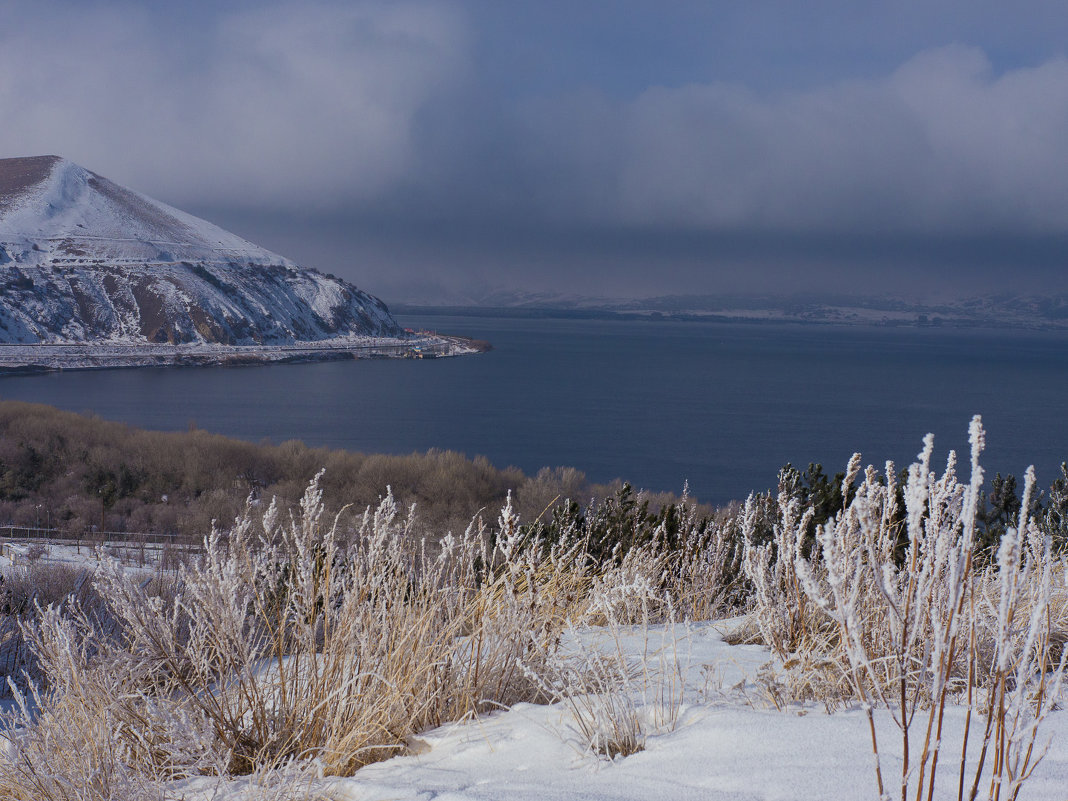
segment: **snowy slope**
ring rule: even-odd
[[[281,344],[355,335],[396,335],[401,331],[380,300],[338,279],[302,268],[221,228],[118,185],[67,160],[53,156],[0,160],[0,343],[59,343],[63,342]]]

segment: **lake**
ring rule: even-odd
[[[648,321],[534,320],[459,317],[399,316],[401,324],[490,340],[496,349],[483,355],[426,361],[382,360],[225,368],[138,369],[72,372],[0,378],[0,397],[45,403],[153,429],[182,430],[190,425],[253,441],[299,439],[310,445],[396,454],[435,448],[485,455],[497,466],[516,465],[531,474],[544,465],[571,465],[598,482],[620,477],[646,489],[680,491],[687,480],[694,497],[718,504],[774,485],[780,465],[822,462],[833,475],[856,449],[877,466],[889,458],[906,465],[920,449],[923,434],[934,431],[939,462],[951,446],[966,453],[968,421],[981,412],[987,431],[986,470],[1021,474],[1028,464],[1036,464],[1041,485],[1048,486],[1067,457],[1068,337],[1042,332]]]

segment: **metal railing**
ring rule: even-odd
[[[143,556],[147,550],[157,550],[162,547],[173,552],[178,551],[189,553],[203,550],[203,541],[189,539],[175,532],[150,532],[102,531],[89,527],[80,532],[72,532],[62,529],[34,526],[1,525],[0,530],[0,554],[13,555],[6,546],[17,544],[42,544],[74,547],[79,554],[83,546],[90,551],[97,547],[119,551],[128,558],[131,553],[140,551]]]

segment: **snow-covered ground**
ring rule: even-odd
[[[102,558],[116,558],[127,569],[145,568],[154,571],[158,566],[166,547],[158,543],[140,543],[132,540],[103,543],[84,541],[79,544],[42,542],[46,550],[40,555],[33,555],[32,550],[37,542],[21,541],[5,541],[0,544],[0,572],[5,573],[26,566],[32,562],[66,568],[91,571],[99,565]]]
[[[412,753],[367,766],[348,779],[293,778],[289,798],[318,794],[339,801],[491,801],[700,799],[704,801],[808,801],[878,799],[867,719],[858,708],[827,714],[821,705],[793,706],[785,710],[775,710],[755,677],[771,657],[764,647],[726,644],[722,636],[737,620],[676,629],[674,635],[656,626],[646,635],[633,631],[620,639],[627,654],[659,665],[656,653],[665,641],[678,652],[686,676],[683,700],[675,728],[651,726],[644,751],[612,760],[592,754],[581,739],[567,703],[542,706],[527,704],[426,732],[410,743]],[[1058,710],[1048,718],[1038,740],[1051,745],[1048,753],[1020,795],[1026,801],[1062,801],[1068,797],[1068,712]],[[199,779],[175,786],[175,798],[228,800],[267,797],[284,782],[278,775],[256,779]],[[948,709],[942,741],[945,752],[939,766],[936,799],[956,798],[963,709]],[[891,785],[900,774],[900,736],[886,713],[876,715],[885,776]],[[632,695],[648,719],[656,717],[656,678],[647,686],[639,678]],[[615,648],[615,638],[604,629],[586,629],[578,636],[585,648]],[[978,752],[974,730],[971,752]]]

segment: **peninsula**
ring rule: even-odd
[[[382,301],[336,277],[297,265],[212,224],[122,186],[58,156],[0,159],[0,371],[198,364],[225,364],[324,359],[452,356],[485,349],[485,345],[461,338],[408,331],[400,327]]]

